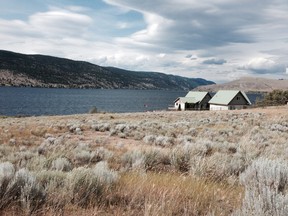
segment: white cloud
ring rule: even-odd
[[[0,37],[2,39],[1,45],[2,49],[22,52],[27,53],[34,53],[49,54],[64,57],[69,56],[70,49],[71,47],[88,46],[92,43],[85,38],[88,33],[88,29],[93,23],[93,19],[87,15],[75,11],[85,10],[81,7],[71,7],[72,10],[56,8],[55,7],[46,12],[38,12],[29,16],[26,20],[10,20],[0,19],[0,29],[1,27]]]
[[[58,36],[63,37],[63,35],[67,36],[68,35],[73,35],[75,36],[81,34],[93,21],[89,16],[70,11],[62,10],[53,10],[55,11],[41,12],[34,14],[29,17],[28,25],[33,29],[40,32],[44,35],[54,36]]]
[[[157,55],[158,57],[163,58],[167,55],[165,53],[161,53]]]
[[[254,58],[250,60],[247,64],[243,66],[243,69],[246,69],[251,71],[255,73],[263,74],[272,73],[284,73],[285,69],[283,65],[279,64],[274,61],[270,59],[259,57],[258,58]]]
[[[38,53],[88,61],[105,66],[114,66],[134,70],[157,71],[191,77],[200,77],[217,81],[221,81],[249,75],[270,76],[285,74],[285,64],[287,67],[288,51],[287,53],[288,33],[288,3],[284,0],[207,0],[203,1],[195,0],[147,0],[143,1],[127,0],[104,0],[111,5],[105,8],[89,7],[80,1],[75,5],[70,5],[69,0],[63,0],[62,6],[50,7],[35,11],[26,17],[11,19],[0,15],[0,45],[2,49],[28,53]]]

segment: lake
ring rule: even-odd
[[[98,111],[107,112],[115,112],[119,113],[126,112],[141,112],[159,110],[167,110],[168,106],[173,104],[173,101],[178,97],[182,97],[186,95],[187,91],[146,90],[110,89],[68,89],[46,88],[36,88],[4,87],[0,87],[0,115],[10,116],[25,115],[63,115],[83,113],[88,113],[91,108],[97,107]],[[252,103],[261,95],[259,94],[247,94]]]

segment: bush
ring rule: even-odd
[[[250,167],[240,176],[240,181],[245,187],[245,196],[243,201],[242,208],[235,212],[234,215],[241,215],[245,216],[252,215],[261,215],[265,216],[272,215],[282,216],[287,215],[288,209],[288,197],[287,193],[288,173],[287,163],[277,160],[259,159],[254,161]]]
[[[288,98],[288,90],[284,91],[280,90],[273,90],[273,91],[266,94],[262,100],[258,100],[256,103],[256,105],[261,106],[274,106],[285,105],[286,102],[287,104]]]
[[[59,158],[58,158],[52,161],[51,169],[53,170],[62,171],[68,171],[72,170],[72,165],[70,161],[67,158],[61,157]]]
[[[174,144],[174,142],[173,138],[168,137],[164,136],[158,136],[157,138],[156,136],[155,145],[158,145],[164,147],[170,146]]]
[[[93,107],[89,110],[89,114],[93,114],[98,112],[97,108],[95,106]]]
[[[71,202],[84,207],[89,205],[93,205],[100,201],[105,190],[109,188],[113,183],[115,183],[118,178],[118,176],[116,172],[110,170],[106,162],[100,162],[93,168],[88,168],[80,167],[72,170],[68,175],[66,184],[67,188],[70,193],[70,198]]]
[[[144,169],[145,167],[145,158],[143,152],[136,150],[132,150],[134,151],[129,151],[125,153],[122,157],[122,163],[125,168],[128,169],[132,168],[133,169]]]
[[[40,208],[45,202],[46,194],[44,190],[37,182],[35,177],[26,169],[19,169],[15,174],[10,180],[6,187],[1,189],[1,194],[2,194],[1,198],[0,209],[7,207],[11,204],[15,203],[20,205],[24,211],[31,213]],[[11,165],[6,164],[7,168],[9,166],[11,170]]]
[[[174,148],[172,151],[171,156],[171,163],[173,167],[182,172],[187,172],[192,168],[196,166],[195,164],[197,164],[200,162],[198,161],[201,157],[201,164],[204,158],[205,160],[205,156],[210,154],[211,151],[212,153],[212,148],[210,142],[192,143],[188,142],[184,140],[185,144],[182,145]],[[197,161],[194,160],[197,159]],[[199,170],[198,167],[197,170]]]
[[[45,171],[41,171],[36,174],[36,177],[39,183],[44,189],[47,195],[46,200],[46,205],[53,208],[50,209],[52,209],[59,213],[69,201],[67,194],[68,194],[67,190],[67,186],[66,188],[65,185],[67,174],[66,172],[59,171],[43,170]]]
[[[109,123],[97,123],[99,124],[95,124],[91,125],[91,129],[93,129],[93,130],[102,132],[109,131],[111,126]]]
[[[170,159],[168,155],[168,154],[163,153],[162,149],[158,148],[154,148],[144,151],[130,151],[125,153],[122,158],[122,162],[126,169],[130,169],[141,171],[154,170],[159,170],[163,169],[165,165],[170,165]]]
[[[147,144],[153,145],[155,143],[156,137],[155,135],[146,135],[143,139],[143,141]]]
[[[170,161],[171,159],[171,165],[176,169],[182,172],[188,172],[190,168],[190,165],[191,153],[190,149],[186,149],[182,147],[183,148],[177,148],[173,149],[173,150],[171,154]]]
[[[3,197],[7,189],[7,187],[12,178],[13,178],[15,171],[13,164],[9,162],[5,162],[0,164],[0,199],[2,200]]]

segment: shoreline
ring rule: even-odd
[[[267,110],[271,111],[272,110],[287,110],[288,113],[288,105],[282,105],[280,106],[275,106],[257,107],[257,106],[244,109],[234,110],[189,110],[185,111],[171,110],[168,109],[166,110],[139,111],[135,112],[109,112],[101,111],[94,113],[88,113],[90,112],[84,113],[65,114],[53,115],[54,114],[48,115],[16,115],[12,116],[6,115],[0,115],[0,119],[11,118],[16,118],[20,119],[25,118],[50,117],[68,117],[96,115],[124,115],[122,116],[129,115],[143,115],[152,113],[156,114],[163,113],[169,113],[173,114],[178,113],[178,114],[185,113],[192,113],[196,114],[207,113],[219,113],[232,112],[230,113],[236,112],[234,113],[241,112],[248,112],[250,111],[255,112],[259,112]]]

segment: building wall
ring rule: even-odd
[[[211,98],[210,94],[207,94],[201,102],[200,106],[201,104],[201,109],[205,109],[203,110],[208,109],[209,109],[209,103],[207,103],[211,100],[212,96]]]
[[[175,102],[174,105],[175,110],[178,110],[180,108],[178,107],[182,105],[181,104],[180,100],[179,100]]]
[[[185,109],[185,103],[184,103],[179,100],[175,102],[174,106],[175,110],[179,110],[179,108],[180,106],[180,110],[184,111]]]
[[[210,110],[229,110],[229,106],[222,105],[218,105],[210,104]]]
[[[240,92],[233,98],[233,100],[228,104],[231,105],[247,105],[247,101],[246,100]]]
[[[244,105],[227,105],[229,106],[222,105],[218,105],[210,104],[210,110],[237,110],[246,108],[246,106]]]

